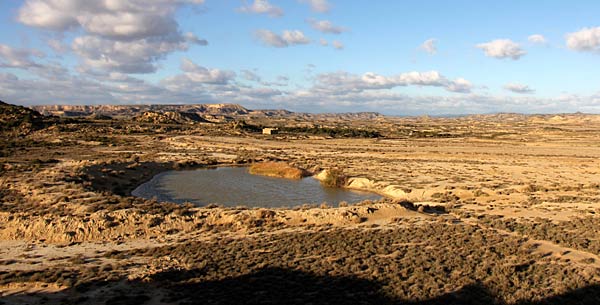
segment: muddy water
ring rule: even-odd
[[[307,203],[318,204],[325,202],[335,206],[342,201],[354,203],[367,199],[376,200],[382,197],[372,193],[360,192],[344,189],[323,187],[316,179],[309,177],[298,180],[294,180],[261,176],[249,174],[246,168],[240,167],[223,167],[214,169],[204,169],[184,171],[171,171],[158,174],[150,181],[141,185],[131,193],[135,196],[146,198],[155,198],[160,201],[180,202],[190,202],[200,206],[215,204],[231,207],[237,206],[260,207],[293,207]]]

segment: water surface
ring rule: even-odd
[[[220,167],[222,168],[179,171],[169,171],[157,175],[150,181],[141,185],[133,191],[132,195],[149,199],[154,197],[160,201],[167,201],[181,203],[190,202],[200,206],[215,204],[231,207],[239,206],[258,207],[291,207],[301,205],[306,203],[315,204],[326,202],[331,205],[336,205],[342,201],[353,203],[368,199],[373,200],[381,199],[381,195],[338,188],[331,188],[322,186],[319,181],[311,177],[295,180],[254,175],[248,173],[247,168],[239,167]]]

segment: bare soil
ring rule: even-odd
[[[55,120],[24,132],[3,131],[0,156],[0,304],[341,304],[599,304],[600,296],[600,117],[591,115],[527,116],[505,114],[456,118],[387,118],[367,119],[336,117],[270,118],[265,116],[235,121],[182,124],[147,123],[128,120]],[[281,162],[316,173],[326,169],[343,170],[345,187],[374,191],[387,197],[383,200],[336,207],[321,202],[293,209],[199,207],[135,198],[129,192],[161,171],[256,162]],[[248,126],[287,126],[279,135],[262,135]],[[325,134],[317,134],[314,129],[300,126],[326,126]]]

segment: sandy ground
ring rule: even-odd
[[[127,288],[144,297],[128,302],[142,304],[175,304],[189,296],[172,296],[174,290],[194,282],[210,291],[226,279],[251,281],[245,278],[275,267],[304,273],[284,275],[303,279],[308,274],[330,282],[332,274],[352,277],[350,287],[364,287],[353,279],[392,283],[380,287],[374,302],[424,302],[439,300],[459,304],[463,293],[479,296],[473,285],[483,285],[491,298],[501,303],[574,301],[581,290],[593,301],[600,295],[595,287],[600,283],[600,140],[600,124],[593,119],[583,124],[575,119],[551,117],[518,122],[477,120],[415,119],[409,123],[452,132],[471,130],[466,136],[431,138],[392,137],[377,139],[334,139],[322,138],[204,135],[174,133],[129,135],[113,134],[114,144],[90,141],[49,147],[27,146],[21,151],[1,158],[4,168],[0,181],[4,199],[0,216],[0,303],[13,304],[45,302],[57,304],[76,294],[80,303],[118,304],[113,297]],[[267,160],[281,161],[316,173],[329,168],[340,168],[350,177],[347,187],[380,193],[387,198],[379,202],[364,202],[350,207],[308,206],[291,209],[232,208],[180,206],[133,198],[127,194],[136,186],[163,170],[260,162]],[[210,273],[210,268],[189,253],[194,245],[221,251],[237,259],[220,272]],[[466,261],[455,266],[450,258],[429,266],[430,262],[403,262],[409,252],[455,253]],[[343,248],[345,238],[378,255],[355,259],[355,247],[331,257],[321,257],[319,252]],[[75,135],[68,133],[40,131],[29,136],[39,141],[68,143]],[[269,257],[280,248],[267,246],[236,257],[257,242],[282,246],[279,258]],[[313,251],[313,234],[325,234],[325,243]],[[287,249],[288,237],[305,245],[301,250]],[[377,237],[395,233],[388,244],[378,244]],[[397,263],[399,267],[386,273],[378,270]],[[392,120],[380,126],[403,126],[400,122]],[[331,267],[346,260],[339,274]],[[206,294],[207,301],[233,300],[215,297]],[[511,247],[495,247],[500,242],[510,243]],[[210,255],[197,249],[197,258]],[[416,234],[406,242],[402,234]],[[321,267],[312,267],[317,256]],[[405,278],[403,268],[413,270]],[[181,275],[195,272],[183,281]]]

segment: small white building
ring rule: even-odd
[[[278,128],[263,128],[262,133],[262,134],[269,135],[277,134],[279,130]]]

